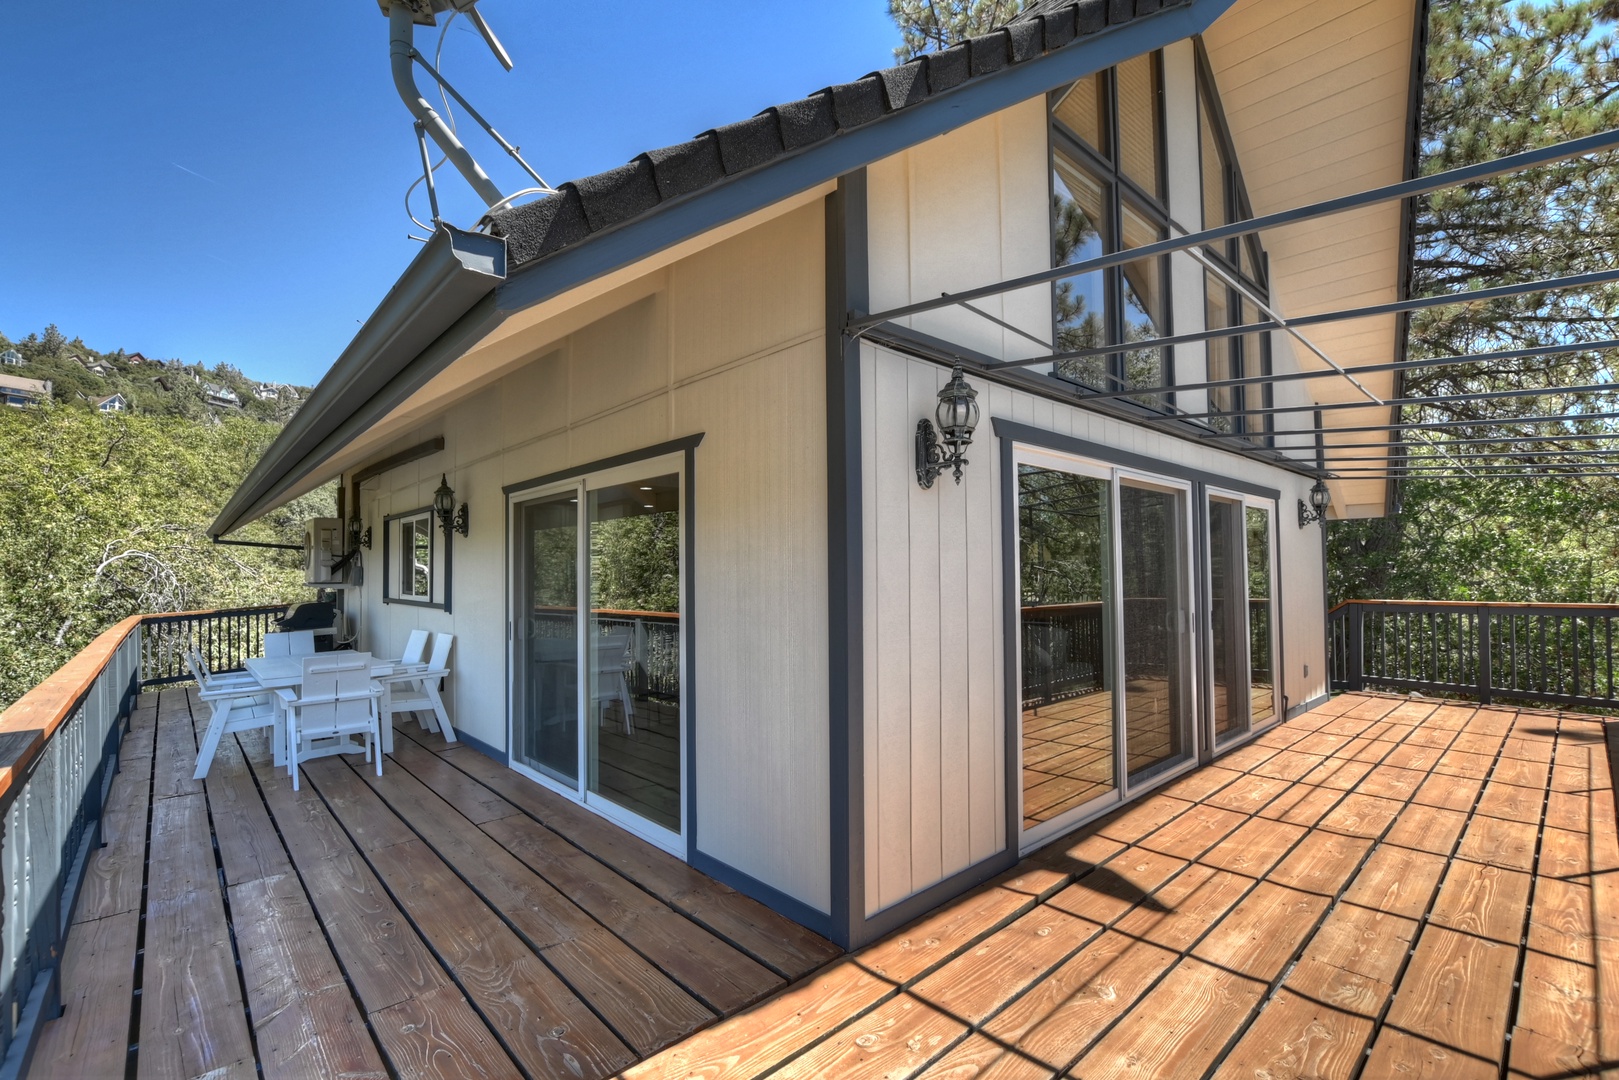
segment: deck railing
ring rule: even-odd
[[[1328,613],[1331,686],[1336,690],[1386,689],[1459,696],[1489,703],[1497,700],[1619,710],[1619,692],[1614,651],[1619,605],[1565,604],[1561,605],[1370,600],[1345,602]]]
[[[104,632],[65,665],[0,714],[0,890],[0,1080],[14,1080],[25,1073],[42,1024],[60,1014],[59,969],[69,923],[89,856],[100,843],[101,816],[118,760],[118,750],[135,699],[142,687],[186,680],[181,648],[195,641],[216,671],[240,669],[242,660],[258,653],[271,614],[284,609],[267,607],[129,617]]]
[[[210,671],[218,673],[244,670],[244,660],[263,655],[263,635],[274,630],[274,618],[287,610],[283,605],[145,616],[141,637],[141,680],[143,687],[189,681],[191,677],[184,661],[184,650],[194,645],[201,651]]]

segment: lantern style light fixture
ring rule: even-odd
[[[1299,527],[1304,528],[1311,524],[1321,522],[1324,529],[1326,511],[1331,501],[1330,491],[1323,480],[1319,479],[1310,491],[1308,505],[1302,500],[1298,500]]]
[[[468,505],[464,502],[456,509],[455,494],[447,482],[447,473],[441,477],[441,483],[434,493],[433,508],[442,529],[447,539],[452,530],[465,537],[469,530],[469,516]]]
[[[356,513],[349,520],[349,529],[351,541],[350,550],[362,547],[368,550],[372,548],[372,533],[370,527],[364,527],[360,514]]]
[[[932,422],[925,418],[919,421],[916,432],[916,470],[918,483],[924,489],[930,489],[935,479],[948,467],[952,468],[955,481],[959,486],[963,467],[968,464],[963,452],[969,446],[980,415],[976,391],[966,381],[962,366],[954,367],[952,379],[939,391],[936,411],[937,433]]]

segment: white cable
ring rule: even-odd
[[[416,188],[425,181],[426,176],[417,176],[406,190],[404,201],[407,215],[414,224],[431,234],[435,231],[434,227],[423,223],[414,217],[410,203],[411,196]],[[460,14],[460,10],[453,10],[442,27],[435,53],[435,68],[442,69],[442,51],[448,31],[455,18]],[[439,90],[445,116],[452,132],[457,131],[456,121],[448,102],[447,95],[441,83]],[[447,161],[447,156],[443,156],[437,163],[430,165],[429,174],[434,173]]]

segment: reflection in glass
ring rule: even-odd
[[[1184,758],[1190,751],[1182,635],[1185,612],[1184,554],[1179,493],[1121,484],[1119,491],[1125,716],[1127,766],[1132,781]]]
[[[681,829],[680,720],[680,489],[678,473],[590,490],[588,497],[588,551],[590,615],[586,636],[590,677],[587,706],[589,754],[588,790],[676,833]]]
[[[1206,325],[1209,330],[1231,326],[1231,296],[1229,288],[1222,279],[1211,273],[1206,275]],[[1206,342],[1207,356],[1207,378],[1211,381],[1237,378],[1237,368],[1234,362],[1234,344],[1231,338],[1213,338]],[[1216,387],[1209,390],[1209,412],[1230,413],[1240,408],[1241,395],[1239,387]],[[1216,431],[1229,432],[1234,430],[1233,418],[1229,416],[1210,417],[1209,423]]]
[[[1098,256],[1106,250],[1105,201],[1103,184],[1060,151],[1055,157],[1053,201],[1056,265],[1070,265]],[[1058,351],[1068,351],[1101,346],[1107,343],[1106,272],[1097,271],[1054,283]],[[1095,388],[1107,389],[1107,361],[1105,355],[1058,363],[1058,373]]]
[[[578,773],[578,519],[576,494],[573,490],[523,504],[518,508],[517,602],[515,606],[518,663],[514,687],[517,730],[514,742],[519,760],[531,768],[566,782],[576,782]]]
[[[1115,790],[1115,711],[1107,610],[1111,564],[1109,482],[1029,465],[1019,465],[1022,745],[1024,829],[1031,828]]]
[[[1209,539],[1212,711],[1216,738],[1247,729],[1247,711],[1244,706],[1246,678],[1246,608],[1244,592],[1246,569],[1243,560],[1243,536],[1242,503],[1211,497],[1209,504]]]
[[[1102,73],[1097,73],[1077,81],[1064,92],[1053,109],[1054,117],[1104,158],[1108,156],[1103,117]]]
[[[1156,198],[1162,198],[1159,161],[1159,83],[1155,74],[1155,54],[1144,54],[1119,64],[1116,69],[1118,101],[1119,163],[1123,173]]]
[[[1123,308],[1123,342],[1133,344],[1163,337],[1168,320],[1163,258],[1153,258],[1127,264],[1123,268],[1124,285]],[[1133,388],[1165,385],[1163,349],[1158,348],[1138,348],[1124,352],[1126,383]],[[1163,230],[1126,204],[1122,214],[1124,247],[1129,248],[1143,246],[1164,238]],[[1157,407],[1165,404],[1162,400],[1149,396],[1142,400]]]
[[[1206,105],[1199,95],[1199,115],[1201,139],[1201,160],[1203,199],[1203,229],[1211,229],[1228,223],[1227,169],[1224,154]]]
[[[1276,692],[1273,661],[1273,614],[1271,533],[1269,509],[1251,506],[1246,508],[1247,554],[1247,586],[1249,622],[1250,685],[1252,723],[1256,725],[1276,717]]]

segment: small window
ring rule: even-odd
[[[390,602],[413,603],[437,606],[441,601],[437,591],[438,581],[437,562],[441,554],[436,539],[436,528],[431,510],[426,508],[387,518],[385,537],[386,582],[384,600]]]

